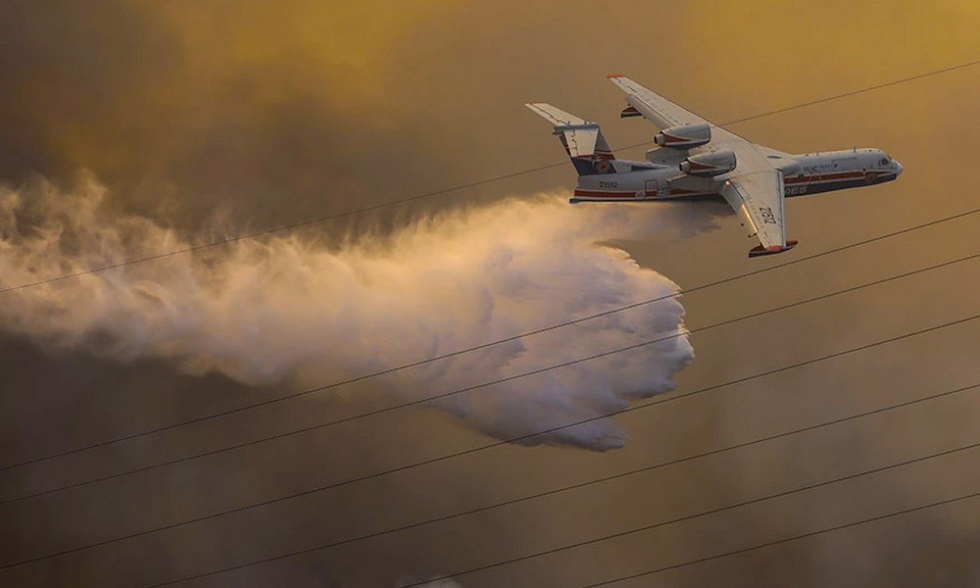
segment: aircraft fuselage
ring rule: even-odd
[[[618,160],[609,161],[616,173],[579,176],[579,183],[570,202],[608,202],[693,200],[721,198],[721,191],[728,177],[738,173],[738,168],[731,172],[713,177],[701,177],[682,173],[677,166],[688,154],[679,151],[661,148],[652,150],[647,155],[649,162]],[[851,149],[851,150],[792,155],[766,150],[766,156],[782,171],[785,197],[794,197],[878,184],[894,180],[902,173],[902,166],[879,149]]]

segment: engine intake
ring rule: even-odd
[[[708,143],[711,139],[710,125],[706,123],[697,123],[699,124],[684,125],[672,127],[663,130],[654,137],[654,142],[659,146],[683,149],[688,149],[700,146]]]
[[[710,153],[704,153],[696,155],[690,157],[679,165],[680,171],[691,175],[714,176],[726,173],[735,169],[737,164],[735,153],[729,150]]]

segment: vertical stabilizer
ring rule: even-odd
[[[554,134],[558,136],[579,175],[592,175],[615,172],[611,162],[615,158],[598,125],[594,123],[570,114],[548,104],[540,103],[525,104],[530,109],[551,122],[554,126]]]

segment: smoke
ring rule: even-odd
[[[538,195],[424,218],[400,229],[329,246],[294,234],[240,242],[5,292],[0,310],[2,328],[26,335],[50,348],[80,348],[117,359],[164,358],[190,374],[218,372],[246,385],[284,382],[297,386],[318,386],[413,362],[677,291],[669,279],[639,266],[622,250],[596,244],[606,238],[637,238],[661,228],[656,208],[624,206],[569,206],[561,195]],[[451,396],[436,405],[470,426],[501,440],[526,435],[626,408],[631,401],[674,389],[673,375],[691,361],[693,353],[683,327],[683,307],[673,298],[628,311],[475,351],[377,379],[374,385],[403,401],[424,398],[658,338],[673,337],[623,353]],[[147,218],[109,212],[105,188],[89,176],[67,191],[41,179],[19,189],[0,189],[0,289],[193,246],[174,231]],[[605,450],[622,446],[626,435],[607,417],[522,441]]]

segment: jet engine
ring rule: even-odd
[[[707,153],[703,153],[689,157],[683,162],[679,166],[680,171],[691,175],[714,176],[730,172],[736,168],[736,157],[734,152],[729,150]]]
[[[700,146],[709,142],[711,138],[710,124],[706,123],[698,123],[671,127],[663,130],[654,137],[654,141],[657,145],[671,148],[688,149]]]

